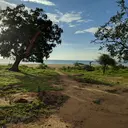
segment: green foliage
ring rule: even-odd
[[[11,85],[19,85],[20,87],[29,91],[33,91],[37,92],[38,90],[38,86],[40,86],[42,92],[43,89],[44,90],[60,90],[63,88],[56,88],[49,85],[56,84],[58,84],[60,82],[59,79],[59,74],[57,74],[54,70],[48,69],[47,70],[43,69],[39,69],[35,67],[36,68],[32,67],[28,67],[23,65],[21,66],[20,67],[21,72],[11,72],[6,70],[7,66],[0,66],[1,70],[0,71],[0,87]]]
[[[121,64],[117,65],[112,68],[115,70],[125,69],[128,69],[128,67],[125,66]]]
[[[98,58],[97,62],[98,60],[99,64],[101,64],[103,67],[103,72],[104,74],[106,70],[108,65],[115,67],[116,65],[116,61],[108,55],[107,54],[103,54]]]
[[[65,102],[68,98],[68,96],[61,95],[51,94],[53,93],[45,95],[43,95],[43,100],[39,100],[38,98],[35,98],[32,102],[28,103],[13,103],[12,105],[8,106],[0,106],[0,126],[11,123],[11,124],[22,123],[29,123],[33,121],[36,121],[39,117],[43,116],[47,116],[47,117],[52,113]]]
[[[75,63],[74,64],[75,67],[84,66],[84,64],[82,63],[77,62]]]
[[[81,63],[76,62],[75,64],[74,62],[74,67],[72,67],[72,68],[80,70],[93,71],[96,69],[92,66]]]
[[[97,61],[102,65],[108,65],[115,66],[116,65],[116,61],[108,55],[106,54],[102,54],[98,59]]]
[[[4,125],[4,124],[13,123],[28,123],[36,120],[41,116],[48,116],[60,106],[67,100],[67,97],[58,95],[57,96],[55,91],[62,90],[62,87],[52,87],[53,84],[60,84],[59,78],[59,74],[54,71],[55,70],[45,69],[39,69],[35,67],[29,67],[25,65],[21,65],[20,68],[21,72],[10,72],[5,69],[9,67],[7,66],[0,66],[0,98],[5,99],[5,103],[7,101],[8,104],[3,105],[2,103],[0,106],[0,127]],[[39,98],[35,96],[35,97],[32,101],[24,103],[16,102],[12,99],[15,99],[17,95],[19,96],[26,93],[29,94],[28,91],[33,93],[34,92],[38,92],[39,89],[39,92],[43,92],[48,93],[48,94],[44,99],[44,95],[42,95],[44,100],[40,100]],[[49,96],[49,92],[55,92],[55,96],[51,95]],[[46,100],[49,99],[48,101]],[[49,104],[46,103],[51,103]]]
[[[0,26],[1,30],[0,39],[0,55],[4,57],[8,57],[13,56],[16,60],[15,66],[16,67],[12,67],[12,70],[18,70],[18,68],[16,68],[19,64],[21,60],[28,61],[36,62],[40,62],[43,63],[44,56],[47,59],[55,46],[61,43],[61,34],[63,31],[59,26],[55,24],[50,20],[48,19],[46,14],[45,14],[43,9],[37,8],[35,10],[31,9],[30,11],[27,10],[23,4],[22,4],[20,5],[19,5],[14,8],[7,7],[5,10],[0,10],[0,19],[1,23]]]
[[[103,85],[111,86],[113,85],[108,82],[102,81],[94,78],[88,77],[83,76],[85,77],[75,76],[73,76],[74,79],[79,82],[92,84]]]
[[[92,66],[88,65],[84,65],[84,69],[87,71],[94,71],[96,69]]]
[[[128,86],[128,67],[123,68],[121,67],[120,66],[118,70],[112,67],[108,67],[108,68],[107,72],[103,75],[102,71],[102,67],[100,66],[95,66],[95,71],[89,72],[85,70],[71,69],[65,69],[67,70],[60,69],[72,78],[78,81],[87,84],[85,83],[96,84],[100,85],[115,86],[115,85],[122,86]]]
[[[75,64],[74,62],[74,67],[72,67],[72,68],[80,70],[83,70],[84,69],[84,65],[85,64],[76,62]]]
[[[45,108],[44,104],[39,101],[36,100],[31,103],[21,104],[23,103],[15,104],[12,106],[4,107],[0,107],[0,120],[1,118],[0,125],[1,125],[9,123],[17,123],[21,122],[28,123],[35,120],[38,116],[43,114],[45,113],[46,115],[45,111],[46,107]]]
[[[47,69],[49,67],[45,64],[40,64],[38,68],[41,69]]]
[[[94,71],[96,69],[94,67],[89,65],[83,65],[85,64],[81,65],[78,65],[65,67],[64,65],[61,69],[62,70],[66,71],[75,70],[83,70],[90,71]]]
[[[96,33],[95,34],[96,39],[93,41],[92,42],[101,44],[101,48],[99,49],[107,48],[107,51],[113,56],[119,57],[118,58],[119,60],[123,59],[124,60],[128,60],[128,33],[127,35],[128,27],[128,8],[125,3],[125,0],[118,0],[118,6],[120,7],[120,11],[117,11],[117,14],[111,17],[109,21],[100,27]]]

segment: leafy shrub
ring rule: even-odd
[[[85,78],[79,77],[74,77],[72,78],[79,82],[85,83],[94,84],[105,85],[112,86],[112,84],[102,81],[97,80],[92,78],[88,78],[84,77]]]
[[[49,67],[45,64],[40,64],[38,67],[38,69],[47,69]]]
[[[96,65],[95,70],[102,70],[102,67],[101,66],[97,66]]]
[[[83,66],[85,64],[81,63],[75,62],[77,63],[74,63],[75,68],[76,67],[79,66]]]
[[[66,70],[67,69],[64,65],[61,69],[62,70]]]
[[[84,69],[87,71],[94,71],[96,69],[92,66],[88,65],[84,65]]]
[[[93,66],[87,65],[80,63],[75,63],[73,67],[68,66],[68,67],[63,66],[63,67],[60,69],[65,71],[76,70],[83,70],[90,71],[94,71],[95,69]]]
[[[75,69],[75,67],[66,66],[68,67],[64,66],[60,69],[64,71],[69,71]]]
[[[121,64],[118,65],[114,67],[117,69],[127,69],[128,67],[125,66]]]

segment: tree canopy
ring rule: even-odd
[[[108,55],[106,54],[102,54],[98,59],[97,61],[99,61],[97,62],[103,66],[103,75],[105,72],[106,68],[108,65],[113,66],[114,66],[116,65],[116,61]]]
[[[107,50],[113,57],[115,56],[120,60],[128,60],[128,8],[125,3],[125,0],[118,0],[118,5],[120,8],[119,12],[118,10],[117,13],[117,14],[111,17],[109,21],[100,27],[99,28],[97,32],[95,34],[96,39],[93,41],[92,42],[96,43],[100,43],[101,45],[100,50],[104,48],[107,48]]]
[[[14,57],[15,61],[15,62],[11,70],[17,71],[18,70],[18,66],[21,60],[28,61],[36,62],[40,62],[43,63],[43,59],[45,58],[49,58],[49,54],[51,53],[53,49],[56,45],[61,43],[61,35],[63,31],[58,25],[53,23],[52,21],[48,19],[43,9],[37,8],[35,10],[31,9],[32,10],[28,10],[24,7],[26,6],[22,4],[20,5],[19,5],[14,8],[7,7],[5,10],[0,10],[0,30],[1,28],[0,37],[0,55],[4,57]]]

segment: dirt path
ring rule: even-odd
[[[84,85],[71,79],[66,75],[58,70],[57,71],[61,77],[61,83],[64,87],[64,91],[62,91],[62,93],[70,97],[68,101],[61,107],[57,114],[50,116],[49,118],[45,120],[43,119],[30,126],[26,126],[20,127],[18,128],[128,128],[128,94],[116,94],[110,93],[104,90],[113,89],[114,89],[114,87],[110,87],[97,85]]]
[[[125,95],[109,93],[104,90],[108,89],[112,89],[112,87],[100,86],[99,85],[97,89],[95,85],[90,87],[90,85],[86,85],[83,89],[81,83],[75,81],[70,79],[68,76],[63,73],[59,71],[57,71],[61,76],[61,80],[64,87],[64,91],[62,93],[69,96],[71,98],[63,105],[65,106],[61,107],[57,115],[55,115],[64,122],[66,123],[65,128],[113,128],[127,128],[128,126],[128,99],[127,97],[128,95],[124,96]],[[54,124],[53,123],[52,127],[57,128],[61,128],[61,127],[54,126]],[[64,127],[64,125],[63,124],[62,128]]]

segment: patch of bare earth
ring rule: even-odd
[[[7,100],[4,98],[0,98],[0,105],[3,106],[9,106],[10,105],[8,100]]]
[[[127,89],[121,89],[124,90],[119,93],[112,93],[105,90],[112,90],[117,89],[115,90],[120,90],[120,88],[111,87],[102,85],[87,85],[85,86],[80,83],[70,79],[69,77],[64,74],[60,72],[62,82],[64,85],[64,90],[62,93],[69,96],[71,98],[63,105],[65,106],[61,107],[57,115],[61,119],[65,122],[70,124],[69,128],[103,128],[127,128],[128,126],[128,100],[127,95],[128,97]],[[99,102],[94,102],[97,101]]]
[[[128,126],[128,93],[127,89],[122,89],[120,92],[120,88],[111,87],[102,85],[84,85],[69,78],[64,74],[58,71],[57,71],[61,76],[61,84],[63,84],[64,89],[61,93],[70,97],[65,104],[61,107],[60,108],[57,113],[47,118],[43,119],[41,119],[37,122],[25,125],[26,124],[19,124],[21,125],[14,127],[10,127],[13,128],[63,128],[127,128]]]

